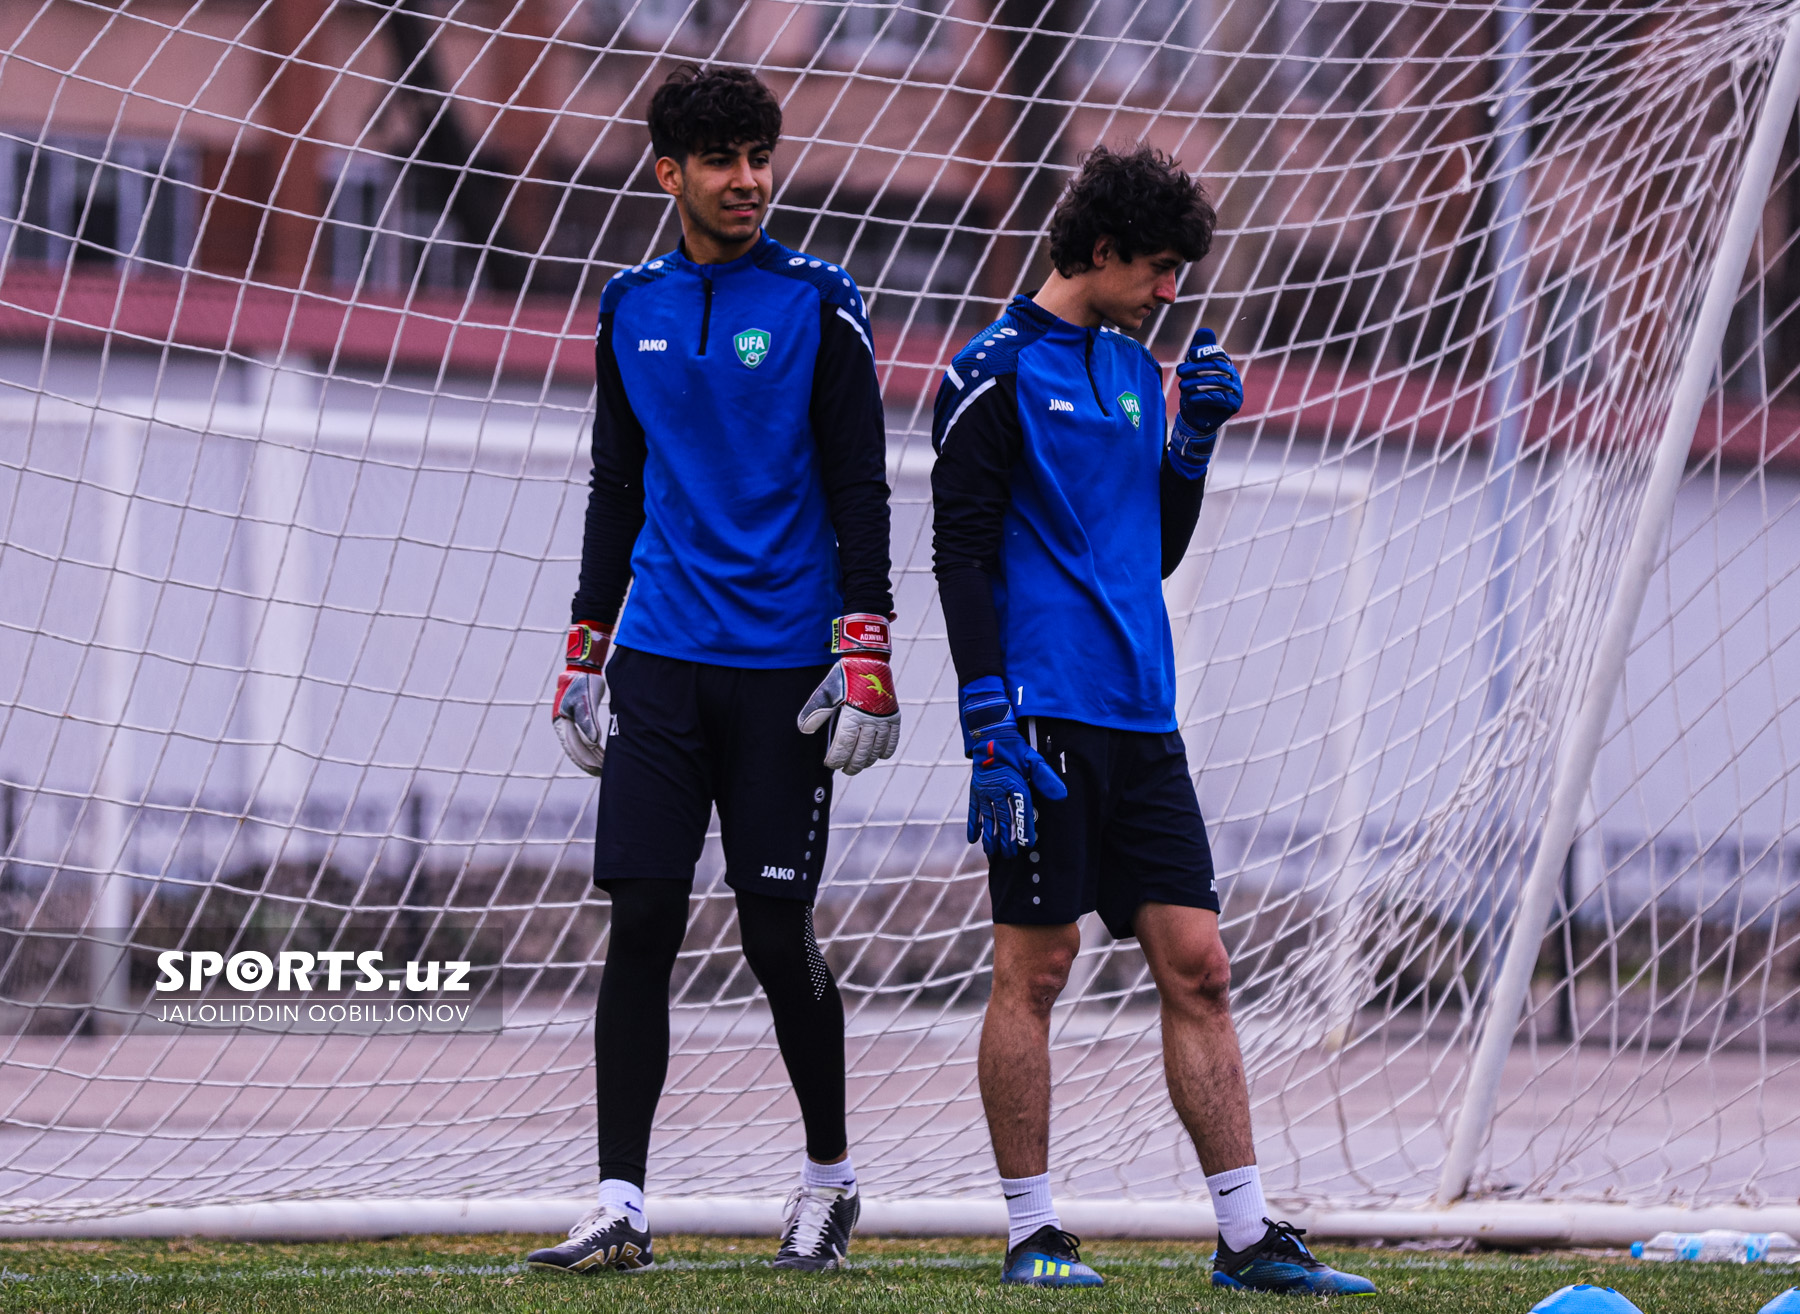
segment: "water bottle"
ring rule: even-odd
[[[1800,1258],[1800,1245],[1786,1233],[1750,1233],[1721,1229],[1712,1229],[1698,1233],[1661,1232],[1646,1242],[1634,1242],[1630,1248],[1634,1258],[1656,1261],[1719,1262],[1790,1264]]]
[[[1754,1235],[1752,1239],[1762,1242],[1758,1252],[1746,1261],[1790,1266],[1800,1262],[1800,1246],[1792,1235],[1777,1233]]]

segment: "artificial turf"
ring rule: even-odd
[[[1108,1279],[1101,1290],[1039,1291],[999,1285],[1000,1243],[966,1238],[931,1240],[857,1240],[850,1270],[820,1275],[776,1274],[766,1266],[774,1245],[768,1238],[657,1237],[658,1270],[640,1275],[573,1276],[527,1270],[520,1261],[529,1249],[561,1238],[487,1234],[341,1243],[245,1244],[203,1240],[0,1242],[0,1312],[51,1314],[180,1311],[184,1314],[329,1314],[336,1311],[631,1311],[635,1314],[705,1314],[710,1311],[965,1311],[1062,1309],[1195,1312],[1316,1307],[1319,1301],[1221,1292],[1208,1285],[1209,1246],[1097,1240],[1082,1251]],[[1648,1314],[1750,1314],[1800,1280],[1800,1272],[1730,1265],[1648,1264],[1592,1252],[1530,1255],[1320,1247],[1323,1258],[1375,1280],[1381,1295],[1330,1302],[1361,1314],[1520,1314],[1560,1287],[1582,1282],[1615,1287]]]

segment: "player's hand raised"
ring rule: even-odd
[[[573,625],[567,634],[565,671],[559,676],[553,708],[553,726],[569,759],[586,774],[601,776],[604,757],[604,735],[601,729],[601,704],[605,694],[604,664],[610,643],[610,635],[598,626],[584,622]]]
[[[832,650],[839,658],[796,717],[800,732],[812,734],[831,723],[831,736],[824,755],[824,765],[850,776],[879,760],[891,758],[897,750],[901,718],[890,665],[891,639],[886,619],[861,613],[834,620]]]
[[[1178,370],[1179,408],[1168,449],[1171,462],[1179,472],[1192,479],[1205,475],[1216,444],[1218,430],[1240,410],[1244,399],[1242,378],[1210,328],[1199,327]]]
[[[966,752],[973,762],[967,837],[970,844],[980,839],[986,852],[1008,856],[1037,843],[1032,789],[1053,801],[1067,798],[1067,788],[1047,762],[1021,736],[1001,679],[989,675],[972,681],[960,690],[959,700]]]

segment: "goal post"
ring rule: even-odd
[[[581,542],[599,288],[675,242],[674,218],[649,178],[643,114],[651,88],[682,59],[751,67],[784,103],[771,233],[853,274],[868,303],[887,416],[903,746],[894,761],[840,782],[817,930],[847,1003],[851,1137],[874,1231],[994,1231],[1002,1219],[974,1073],[992,955],[983,859],[964,839],[967,775],[931,561],[929,407],[950,354],[1044,271],[1047,209],[1089,146],[1152,142],[1205,180],[1221,215],[1215,247],[1141,336],[1166,364],[1205,322],[1244,369],[1248,406],[1223,437],[1193,548],[1167,584],[1183,732],[1217,861],[1263,1179],[1282,1215],[1331,1237],[1474,1236],[1511,1243],[1613,1243],[1675,1224],[1800,1231],[1800,1113],[1780,1092],[1800,1077],[1800,706],[1800,332],[1797,18],[1791,5],[1341,1],[573,0],[93,4],[28,0],[0,17],[0,1235],[292,1235],[565,1227],[593,1190],[592,996],[609,948],[608,903],[589,888],[596,796],[545,725]],[[659,1228],[767,1231],[802,1141],[766,1007],[742,959],[715,831],[702,858],[672,992],[673,1053],[649,1170]],[[1053,1016],[1053,1166],[1065,1221],[1084,1235],[1209,1235],[1201,1170],[1165,1096],[1154,991],[1138,948],[1085,925],[1076,971]],[[423,972],[467,962],[466,997]]]
[[[1508,945],[1467,1079],[1467,1087],[1435,1200],[1449,1205],[1467,1192],[1476,1156],[1493,1117],[1504,1065],[1552,910],[1557,879],[1569,856],[1582,805],[1588,792],[1601,741],[1657,559],[1664,553],[1675,501],[1730,316],[1800,95],[1800,20],[1790,19],[1785,29],[1700,306],[1693,325],[1618,578],[1595,649],[1593,665],[1551,778],[1548,808],[1523,885]]]

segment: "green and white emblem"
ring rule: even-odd
[[[1135,429],[1140,427],[1142,415],[1142,405],[1138,395],[1129,391],[1119,394],[1117,399],[1122,411],[1130,421]]]
[[[736,333],[733,338],[734,348],[739,359],[747,367],[753,369],[760,365],[767,356],[771,348],[771,336],[768,331],[756,328],[749,328]]]

